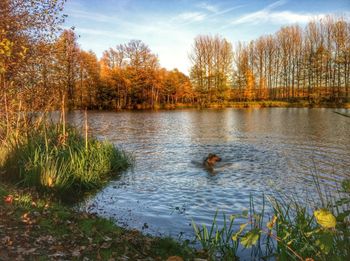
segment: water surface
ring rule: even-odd
[[[350,120],[334,113],[332,109],[313,109],[273,108],[267,109],[185,110],[150,112],[89,112],[88,120],[91,133],[101,139],[108,139],[119,147],[133,153],[136,160],[135,167],[122,174],[120,178],[112,182],[98,194],[87,202],[85,206],[88,211],[113,219],[120,225],[138,229],[156,235],[170,235],[174,237],[191,238],[194,234],[190,225],[192,217],[197,223],[210,223],[217,208],[229,214],[238,213],[249,207],[249,196],[280,192],[287,196],[309,201],[316,197],[313,182],[313,174],[317,173],[323,182],[333,186],[346,177],[350,178]],[[209,153],[216,153],[223,159],[212,174],[201,166],[202,159]],[[70,121],[80,125],[84,115],[77,112],[70,115]]]

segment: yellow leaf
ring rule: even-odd
[[[274,226],[277,220],[277,217],[275,216],[273,216],[272,220],[267,223],[268,230],[269,228],[271,230]]]
[[[329,211],[325,209],[322,209],[314,211],[314,215],[318,224],[325,228],[334,228],[336,225],[336,219],[333,214]]]

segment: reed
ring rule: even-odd
[[[238,215],[232,215],[228,222],[224,213],[224,225],[220,227],[217,221],[217,211],[210,227],[203,226],[199,227],[193,222],[194,231],[198,241],[211,259],[232,260],[238,255],[238,249],[251,249],[252,259],[268,259],[272,257],[282,260],[350,260],[350,180],[343,180],[337,199],[322,196],[321,191],[318,187],[320,207],[312,207],[294,200],[287,200],[281,195],[272,197],[262,196],[262,211],[257,211],[255,207],[255,200],[251,197],[249,211]],[[233,226],[233,222],[239,217],[242,221]],[[271,209],[267,214],[266,208]],[[319,184],[317,180],[314,185]]]
[[[103,186],[106,182],[131,165],[133,161],[131,156],[118,149],[111,143],[104,141],[99,141],[93,138],[88,138],[87,133],[83,136],[74,128],[70,126],[62,126],[58,124],[46,124],[42,123],[39,127],[28,130],[22,134],[17,132],[15,136],[9,138],[4,141],[0,151],[0,158],[1,178],[11,181],[23,186],[34,187],[41,191],[48,191],[60,196],[70,194],[66,192],[74,192],[75,195],[94,190]]]

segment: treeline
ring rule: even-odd
[[[267,35],[249,43],[238,43],[235,47],[227,40],[219,36],[198,36],[194,41],[193,48],[189,57],[192,63],[190,78],[177,70],[170,71],[160,68],[158,58],[142,41],[131,41],[126,44],[121,44],[104,52],[102,59],[98,60],[95,55],[77,49],[77,53],[84,54],[81,62],[70,68],[78,68],[75,84],[70,85],[76,89],[70,92],[68,98],[72,108],[97,108],[112,109],[135,108],[155,108],[166,105],[175,105],[179,103],[205,105],[213,103],[223,103],[239,101],[279,100],[292,101],[306,100],[310,103],[335,102],[341,103],[349,100],[350,56],[350,24],[345,18],[328,16],[318,21],[311,21],[303,28],[297,25],[283,27],[273,35]],[[66,30],[60,38],[64,38],[66,34],[75,34]]]
[[[157,108],[160,104],[193,103],[194,99],[189,78],[185,75],[176,69],[169,71],[160,67],[158,57],[152,53],[148,46],[141,41],[133,40],[126,44],[120,44],[115,49],[111,48],[103,53],[103,57],[99,60],[93,52],[87,52],[79,48],[77,44],[77,38],[73,30],[65,30],[54,44],[54,51],[52,54],[50,74],[53,77],[60,75],[59,79],[53,80],[45,79],[48,84],[53,82],[58,83],[56,89],[61,89],[60,100],[63,102],[67,99],[67,106],[71,109],[81,108],[96,109],[110,109],[114,110],[123,109]],[[64,95],[68,96],[65,100]]]
[[[104,108],[113,108],[117,109],[128,108],[155,108],[162,104],[195,103],[195,96],[193,92],[189,78],[184,74],[180,72],[176,69],[169,71],[163,68],[160,68],[158,58],[155,54],[153,54],[147,45],[140,41],[130,41],[129,43],[119,45],[114,49],[112,48],[104,52],[100,64],[100,74],[101,84],[98,89],[97,98],[97,106],[101,106]]]
[[[109,109],[138,108],[156,108],[161,104],[194,103],[195,99],[189,77],[175,69],[170,71],[160,67],[158,58],[142,41],[131,41],[104,52],[102,59],[98,59],[92,51],[87,52],[81,49],[77,43],[77,36],[73,30],[59,30],[65,17],[62,13],[65,0],[38,0],[34,1],[18,0],[1,0],[0,5],[0,104],[0,122],[7,126],[11,123],[16,124],[18,116],[18,111],[47,111],[60,108],[79,109]]]
[[[328,17],[318,21],[312,21],[303,29],[296,25],[284,27],[273,35],[268,35],[246,44],[238,43],[235,47],[227,40],[218,36],[198,36],[195,40],[190,56],[192,65],[189,77],[176,69],[170,71],[160,67],[158,58],[143,41],[134,40],[105,51],[99,60],[94,53],[82,50],[77,43],[77,36],[73,30],[58,30],[65,17],[62,13],[65,0],[38,0],[34,1],[16,0],[1,0],[0,5],[0,75],[1,97],[0,117],[8,122],[16,122],[15,114],[11,115],[12,111],[42,111],[68,107],[70,109],[107,109],[112,110],[142,108],[174,107],[178,104],[203,105],[214,103],[228,103],[236,101],[271,100],[285,100],[289,101],[306,100],[311,103],[327,101],[336,102],[349,101],[350,48],[350,24],[347,19],[336,17]]]
[[[203,36],[197,37],[190,57],[193,63],[191,78],[194,88],[199,95],[199,102],[204,103],[228,101],[275,100],[295,101],[302,99],[307,100],[311,103],[316,103],[324,101],[343,102],[349,100],[350,58],[350,23],[342,17],[338,18],[329,16],[319,21],[312,21],[303,29],[297,25],[282,27],[276,34],[263,36],[258,39],[247,44],[239,43],[234,50],[229,42],[219,37]]]
[[[148,46],[141,41],[137,40],[133,40],[126,44],[120,44],[115,49],[111,48],[103,53],[103,57],[99,60],[92,51],[88,52],[80,49],[77,43],[77,36],[73,30],[65,30],[53,45],[53,51],[51,54],[51,63],[45,69],[45,86],[54,83],[56,89],[60,91],[60,100],[70,109],[107,109],[111,110],[126,109],[157,108],[160,104],[193,103],[194,99],[189,78],[187,76],[175,69],[170,71],[160,67],[158,57],[152,53]]]

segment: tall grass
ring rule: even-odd
[[[235,260],[237,257],[237,253],[240,241],[239,237],[246,226],[246,224],[241,225],[238,231],[234,231],[234,222],[237,218],[242,217],[246,217],[247,214],[243,213],[240,215],[230,215],[228,219],[226,213],[223,213],[224,226],[220,227],[217,222],[218,211],[216,211],[210,228],[203,224],[201,227],[196,225],[196,223],[192,220],[192,225],[197,239],[200,243],[203,249],[209,257],[213,260],[217,258],[228,260]]]
[[[342,188],[339,192],[339,199],[335,200],[328,199],[325,205],[312,209],[308,205],[292,200],[288,201],[281,196],[271,197],[263,197],[262,210],[259,212],[255,209],[253,197],[250,201],[250,211],[241,215],[231,216],[228,223],[224,214],[224,224],[221,228],[217,222],[217,213],[215,214],[211,226],[207,227],[203,224],[201,228],[193,222],[193,226],[196,237],[202,247],[208,254],[211,260],[234,260],[238,255],[238,250],[250,248],[252,259],[268,259],[272,257],[282,260],[350,260],[350,181],[345,179],[342,183]],[[233,225],[233,223],[237,217],[243,218],[244,222]],[[269,214],[265,213],[266,206],[273,210]]]
[[[105,141],[99,141],[93,138],[84,137],[74,128],[69,126],[65,127],[65,135],[62,131],[62,127],[58,124],[41,124],[40,127],[27,131],[20,135],[13,135],[4,141],[1,147],[0,154],[0,161],[1,177],[10,181],[16,182],[20,185],[34,187],[41,191],[48,191],[61,196],[67,195],[68,192],[72,192],[76,195],[99,188],[105,184],[108,180],[132,164],[131,156],[119,150],[110,143]]]

